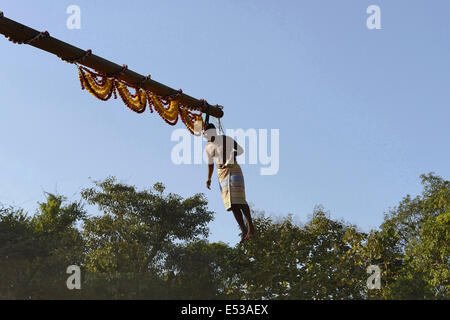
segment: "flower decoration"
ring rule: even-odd
[[[198,108],[185,106],[178,101],[178,97],[182,95],[182,89],[178,90],[174,95],[163,97],[159,96],[136,85],[131,85],[117,78],[120,74],[127,70],[127,66],[125,64],[120,71],[114,74],[103,74],[95,72],[85,67],[78,66],[79,73],[79,77],[82,89],[85,89],[95,97],[103,101],[109,100],[113,94],[116,98],[116,90],[119,95],[126,106],[131,110],[137,113],[143,113],[148,103],[150,112],[156,111],[167,124],[174,126],[180,118],[190,132],[195,135],[201,134],[201,132],[196,132],[196,124],[199,120],[201,129],[203,126],[202,114]],[[149,75],[141,82],[150,79]],[[134,93],[129,91],[134,89]]]

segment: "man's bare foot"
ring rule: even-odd
[[[247,239],[247,235],[246,235],[243,233],[241,233],[241,239],[240,244],[244,243]]]
[[[253,231],[255,230],[251,231],[247,234],[245,238],[247,239],[245,240],[248,240],[254,237],[255,235],[255,231]]]

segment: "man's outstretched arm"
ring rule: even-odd
[[[212,189],[210,187],[211,183],[211,179],[213,172],[214,168],[214,164],[208,164],[208,176],[207,180],[206,185],[208,189]]]

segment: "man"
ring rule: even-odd
[[[242,147],[234,140],[230,137],[223,135],[218,135],[214,124],[206,124],[204,131],[204,136],[208,142],[206,146],[206,152],[208,159],[208,176],[206,185],[209,190],[215,162],[218,172],[219,185],[223,201],[227,211],[232,211],[237,222],[241,230],[241,244],[255,235],[255,230],[253,225],[249,207],[246,201],[244,179],[241,168],[237,162],[236,157],[244,152]],[[245,225],[243,217],[244,215],[247,222],[247,226]]]

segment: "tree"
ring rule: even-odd
[[[86,254],[85,267],[88,272],[111,277],[118,286],[119,278],[125,278],[126,288],[134,287],[138,283],[143,283],[138,279],[151,277],[155,283],[135,294],[141,294],[145,292],[148,297],[161,297],[161,293],[152,292],[151,288],[156,287],[161,288],[161,281],[166,280],[167,272],[164,267],[168,255],[178,243],[193,241],[207,236],[209,231],[206,225],[213,219],[213,213],[207,210],[207,201],[201,193],[185,199],[173,193],[164,194],[165,188],[162,183],[156,183],[151,189],[139,191],[133,186],[118,183],[113,176],[99,182],[95,182],[95,187],[82,190],[81,194],[88,204],[97,206],[104,214],[85,220],[83,236],[86,242]],[[120,299],[122,291],[130,291],[119,285],[113,296]]]
[[[187,243],[182,246],[176,247],[167,260],[167,268],[169,276],[167,285],[170,290],[170,299],[220,299],[233,298],[233,280],[236,276],[236,272],[233,263],[237,253],[235,249],[223,243],[209,243],[204,240]]]
[[[369,248],[368,252],[382,264],[383,289],[374,297],[389,299],[437,299],[450,297],[450,251],[449,247],[450,239],[449,230],[450,194],[450,182],[431,173],[427,175],[420,175],[424,189],[422,194],[414,198],[408,195],[394,208],[387,213],[379,231],[373,232],[369,242]]]
[[[69,265],[81,263],[83,244],[79,231],[76,227],[76,223],[85,217],[85,212],[81,204],[76,202],[64,205],[65,197],[47,194],[47,201],[40,204],[39,210],[32,218],[26,215],[23,211],[12,208],[0,209],[0,298],[11,299],[40,299],[68,297],[72,296],[65,287],[66,269]]]
[[[331,218],[329,213],[319,205],[304,224],[294,223],[292,216],[276,219],[265,216],[263,212],[253,212],[257,236],[242,245],[232,247],[223,243],[210,243],[205,239],[208,234],[208,223],[214,218],[202,193],[185,199],[175,194],[166,194],[163,183],[156,183],[152,188],[139,191],[133,186],[118,183],[113,177],[95,183],[94,187],[82,190],[81,195],[88,204],[97,206],[101,213],[88,217],[81,201],[70,203],[63,197],[49,194],[32,218],[20,209],[0,207],[0,299],[70,299],[74,298],[93,299],[361,299],[450,299],[450,182],[432,174],[422,176],[423,192],[417,197],[405,196],[398,205],[387,213],[381,227],[364,234],[356,226]],[[69,291],[66,287],[66,267],[74,264],[82,267],[82,291]],[[367,276],[366,269],[370,264],[380,267],[382,284],[381,290],[369,290],[366,285]]]
[[[365,267],[352,258],[350,252],[354,241],[360,240],[364,237],[354,227],[339,221],[332,220],[322,207],[316,207],[311,219],[303,226],[295,225],[290,216],[277,222],[262,215],[255,219],[255,225],[258,236],[247,243],[240,251],[240,272],[241,291],[244,298],[255,299],[354,299],[362,297],[365,280]]]

